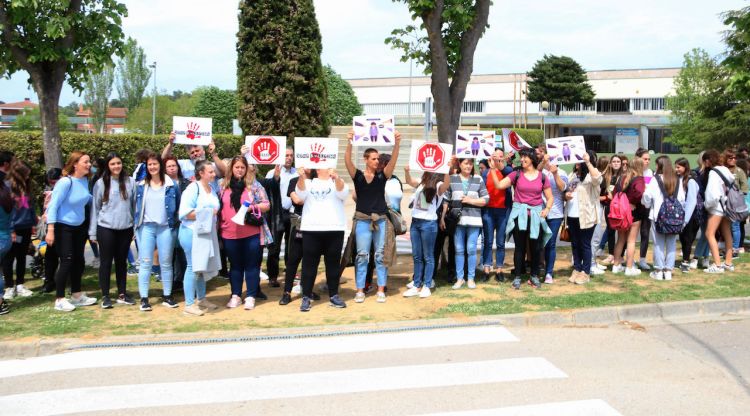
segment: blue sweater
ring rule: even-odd
[[[85,221],[86,205],[91,201],[91,195],[89,191],[87,178],[74,178],[69,176],[61,179],[55,184],[47,212],[47,224],[60,223],[71,226],[80,226]]]

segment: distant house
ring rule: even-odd
[[[31,102],[30,98],[25,98],[24,101],[0,104],[0,129],[4,129],[11,128],[15,123],[17,117],[23,114],[27,111],[37,108],[39,104]]]
[[[124,126],[127,116],[127,108],[110,107],[107,111],[104,131],[109,134],[120,133],[124,133]],[[76,114],[76,131],[80,132],[93,133],[97,132],[94,126],[90,109],[84,109],[83,105],[79,105],[79,110]]]

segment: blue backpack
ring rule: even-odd
[[[679,183],[675,188],[674,195],[667,195],[663,182],[659,175],[654,176],[657,182],[663,197],[663,202],[658,213],[655,224],[655,229],[658,233],[665,234],[677,234],[681,233],[684,224],[685,214],[684,208],[677,198],[679,187]]]

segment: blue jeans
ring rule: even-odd
[[[355,229],[356,239],[356,247],[357,251],[355,268],[356,272],[356,283],[357,289],[363,289],[365,286],[370,248],[374,244],[375,268],[377,275],[377,283],[379,287],[386,286],[387,278],[387,270],[383,262],[384,256],[384,249],[386,230],[385,218],[376,222],[378,229],[376,232],[370,229],[371,221],[363,220],[357,220]]]
[[[8,236],[2,235],[4,236],[0,236],[0,258],[6,255],[5,254],[9,252],[12,245],[11,236],[7,235]],[[0,268],[0,299],[3,299],[4,293],[5,284],[2,268]]]
[[[161,265],[161,279],[163,287],[163,295],[167,296],[171,295],[173,278],[172,263],[172,256],[175,243],[172,230],[166,225],[158,225],[151,223],[146,223],[136,230],[136,236],[139,247],[139,254],[140,260],[138,278],[138,282],[140,297],[144,298],[148,297],[150,276],[152,270],[153,256],[154,249],[158,249],[158,254]]]
[[[246,285],[247,297],[255,298],[259,290],[260,278],[260,271],[262,256],[262,250],[260,244],[260,235],[257,234],[249,237],[238,239],[224,239],[224,247],[231,265],[230,270],[230,283],[232,295],[241,296],[242,289],[243,277]]]
[[[493,242],[497,243],[496,254],[496,267],[500,268],[503,265],[505,256],[505,230],[508,216],[508,212],[507,208],[496,208],[488,207],[483,210],[482,218],[483,220],[483,231],[482,266],[492,268],[492,252]]]
[[[700,226],[699,236],[694,255],[695,258],[699,257],[703,258],[705,257],[709,257],[709,249],[708,242],[706,236],[706,222]]]
[[[571,239],[571,243],[573,255],[573,266],[574,270],[590,275],[592,255],[591,257],[591,243],[595,226],[585,229],[581,229],[580,226],[579,218],[569,217],[567,223]]]
[[[455,231],[455,252],[456,276],[458,280],[464,279],[464,253],[468,254],[467,264],[468,272],[467,280],[474,280],[477,261],[477,243],[481,227],[458,225]]]
[[[435,266],[434,248],[438,230],[438,225],[437,220],[426,220],[414,218],[410,227],[410,233],[414,266],[414,287],[420,287],[424,284],[430,287],[432,283],[432,278]]]
[[[185,305],[188,306],[192,305],[196,299],[201,300],[206,297],[206,282],[201,275],[197,278],[192,269],[192,244],[193,234],[192,229],[181,225],[179,233],[179,244],[184,250],[187,262],[187,266],[185,272],[183,284],[183,288],[185,299]]]
[[[546,267],[545,274],[552,275],[556,258],[556,244],[560,227],[563,221],[563,218],[548,219],[546,219],[547,224],[551,230],[552,234],[544,249],[545,269]]]
[[[731,223],[731,231],[733,243],[733,249],[737,251],[740,247],[740,238],[741,240],[740,229],[741,225],[738,221],[734,221],[732,222]]]

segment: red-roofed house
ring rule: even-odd
[[[125,108],[109,107],[107,111],[104,131],[111,134],[116,133],[123,133],[128,110]],[[83,122],[76,125],[76,131],[91,133],[96,133],[90,109],[84,109],[83,105],[79,105],[79,110],[76,114],[76,117]]]
[[[23,114],[27,111],[37,108],[39,104],[31,102],[30,98],[25,98],[24,101],[10,103],[0,104],[0,129],[9,128],[14,125],[16,117]]]

